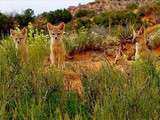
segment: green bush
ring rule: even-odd
[[[8,30],[7,31],[9,22],[7,16],[1,13],[0,14],[0,38],[3,36],[1,36],[4,32],[5,34]]]
[[[133,32],[133,28],[135,28],[131,25],[129,25],[125,27],[121,26],[117,26],[113,27],[110,31],[110,33],[112,36],[116,36],[117,38],[121,40],[125,40],[131,37],[131,36]]]
[[[22,26],[28,26],[28,23],[31,22],[33,23],[35,19],[34,12],[34,10],[30,9],[28,9],[24,11],[23,14],[20,14],[16,16],[16,20],[17,20],[19,25]]]
[[[134,3],[133,4],[127,5],[126,8],[132,10],[139,8],[138,7],[138,5]]]
[[[140,16],[139,18],[135,13],[131,12],[133,11],[127,12],[125,10],[121,10],[115,11],[116,10],[112,11],[109,11],[105,13],[101,13],[99,16],[94,17],[93,21],[98,25],[99,25],[103,26],[108,27],[110,23],[111,26],[119,25],[124,26],[128,26],[126,25],[131,24],[142,25],[143,21],[142,23]]]
[[[61,22],[65,22],[66,23],[72,20],[72,14],[68,11],[65,9],[64,10],[60,9],[62,10],[50,11],[47,16],[47,21],[53,24],[56,24]]]
[[[88,28],[91,27],[92,23],[90,19],[88,18],[79,18],[78,20],[77,18],[77,23],[76,28],[79,29],[82,27]]]
[[[78,53],[82,51],[92,49],[96,49],[96,45],[102,42],[101,38],[100,37],[97,33],[88,31],[88,29],[83,27],[79,29],[78,32],[79,33],[72,33],[69,35],[65,35],[63,39],[66,47],[67,53],[70,54]]]
[[[75,15],[76,18],[85,17],[85,16],[90,17],[92,17],[96,15],[96,12],[94,11],[83,10],[79,10]]]
[[[37,15],[38,18],[47,18],[48,12],[44,12],[42,13]]]

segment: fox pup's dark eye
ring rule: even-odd
[[[55,35],[53,32],[52,35]]]
[[[22,38],[18,38],[21,40],[22,40]]]
[[[116,60],[117,63],[119,60]]]
[[[14,39],[17,40],[17,38]]]
[[[61,33],[57,33],[58,37],[60,34]]]

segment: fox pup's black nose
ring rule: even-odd
[[[130,72],[128,72],[127,75],[130,75]]]
[[[20,43],[18,40],[18,45]]]
[[[58,39],[56,36],[55,39]]]

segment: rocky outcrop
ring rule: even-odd
[[[98,12],[99,13],[107,10],[118,9],[125,9],[127,5],[132,4],[134,3],[139,5],[140,6],[145,5],[143,4],[148,4],[148,3],[156,1],[157,0],[96,0],[93,2],[91,2],[87,4],[78,6],[79,7],[71,6],[67,9],[67,10],[71,12],[73,15],[79,10],[93,10]]]

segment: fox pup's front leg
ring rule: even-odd
[[[55,53],[51,52],[50,57],[51,63],[50,67],[51,66],[54,64],[57,68],[57,62]]]
[[[65,55],[63,54],[59,54],[58,59],[58,68],[62,67],[63,69],[65,66]]]

